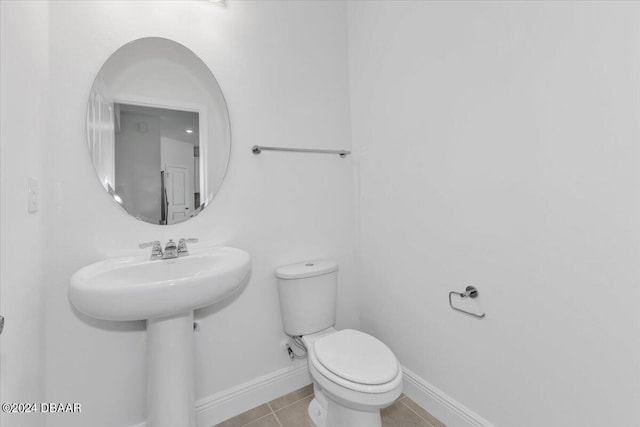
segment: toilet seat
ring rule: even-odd
[[[322,365],[332,373],[342,378],[359,384],[378,385],[390,382],[397,376],[399,368],[396,357],[386,345],[372,336],[356,330],[346,329],[318,339],[314,343],[314,350],[316,358]]]
[[[344,330],[325,335],[313,341],[309,347],[309,361],[320,374],[332,382],[349,390],[365,393],[377,394],[386,393],[393,390],[402,383],[402,372],[395,356],[388,347],[378,340],[371,336],[358,331],[350,330]]]

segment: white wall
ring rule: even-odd
[[[387,342],[409,369],[499,426],[640,426],[639,312],[640,202],[640,3],[458,2],[353,2],[349,9],[350,62],[353,144],[359,155],[359,269],[362,286],[362,327]],[[488,313],[484,321],[467,317],[448,308],[447,293],[473,283],[480,289],[479,308]]]
[[[2,402],[38,402],[44,398],[44,315],[42,277],[42,256],[44,252],[44,216],[47,212],[46,206],[41,205],[40,212],[29,214],[27,210],[27,187],[28,177],[40,180],[40,189],[44,187],[42,169],[42,152],[46,139],[48,50],[47,40],[48,18],[48,5],[43,2],[17,2],[1,1],[0,6],[0,113],[0,237],[0,314],[6,318],[6,325],[0,341],[0,394]],[[41,425],[41,416],[32,414],[17,415],[1,412],[0,423],[3,427],[28,427]]]
[[[192,237],[246,249],[253,257],[252,279],[240,297],[215,313],[208,309],[198,314],[201,328],[196,337],[197,398],[201,398],[290,365],[281,345],[281,328],[274,269],[278,265],[318,257],[335,257],[341,265],[338,319],[339,327],[358,327],[355,283],[352,160],[331,156],[278,153],[251,154],[250,147],[255,144],[326,148],[350,148],[345,4],[330,2],[230,2],[226,7],[204,1],[174,2],[52,2],[50,27],[51,53],[51,123],[47,171],[51,188],[46,197],[51,209],[47,217],[48,240],[58,249],[49,253],[46,273],[47,299],[47,400],[83,402],[83,414],[48,418],[47,427],[106,427],[134,425],[145,418],[145,336],[143,323],[121,324],[94,321],[73,310],[67,298],[68,279],[75,270],[91,262],[137,250],[138,242]],[[140,222],[123,214],[103,190],[89,160],[84,132],[86,103],[94,77],[108,56],[126,42],[145,36],[162,36],[178,41],[197,53],[214,73],[227,99],[231,119],[232,141],[231,163],[224,183],[213,203],[195,219],[174,226],[162,227]]]

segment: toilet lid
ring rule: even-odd
[[[393,352],[383,343],[370,335],[354,330],[347,329],[323,337],[314,342],[314,352],[317,359],[327,370],[344,379],[361,384],[374,385],[383,384],[391,381],[398,376],[399,364]]]

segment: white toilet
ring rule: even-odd
[[[339,331],[334,328],[336,307],[338,264],[333,260],[319,260],[279,267],[276,272],[284,330],[289,336],[301,336],[308,352],[308,364],[314,383],[315,397],[309,407],[309,414],[317,427],[381,427],[380,409],[391,405],[401,394],[403,385],[401,368],[393,352],[382,342],[365,333],[348,329]]]

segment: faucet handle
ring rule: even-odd
[[[139,246],[142,249],[150,247],[152,247],[152,253],[150,259],[153,260],[158,259],[163,257],[163,253],[162,248],[160,241],[155,241],[143,243],[140,243]]]
[[[160,241],[157,241],[156,239],[156,241],[141,243],[138,245],[140,249],[142,249],[150,247],[161,246],[161,245]]]
[[[187,243],[196,243],[198,242],[198,238],[181,238],[180,240],[179,238],[178,251],[178,256],[181,256],[180,257],[189,255],[188,249],[187,247]]]
[[[196,243],[198,242],[198,238],[181,238],[180,240],[179,238],[179,243]]]

